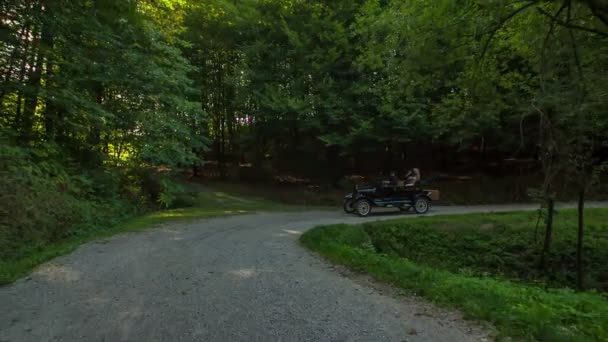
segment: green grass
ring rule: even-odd
[[[347,189],[338,189],[327,186],[279,185],[271,183],[252,183],[226,182],[214,181],[213,188],[218,190],[266,201],[265,200],[293,205],[317,208],[321,208],[341,206],[344,195],[348,192],[352,191],[352,187]]]
[[[500,331],[500,338],[510,337],[525,340],[550,341],[608,341],[608,301],[605,295],[594,292],[577,293],[567,288],[545,288],[532,280],[517,281],[506,279],[505,274],[495,274],[484,267],[484,263],[468,255],[489,256],[491,260],[498,253],[489,251],[501,244],[512,244],[505,238],[511,230],[514,236],[523,234],[532,240],[534,221],[529,212],[508,214],[462,215],[388,221],[356,226],[340,225],[318,227],[305,233],[301,238],[301,243],[332,261],[372,275],[376,279],[392,284],[409,292],[426,298],[440,305],[460,309],[467,318],[491,322]],[[572,211],[562,211],[557,220],[556,242],[560,241],[558,236],[565,234],[574,214]],[[608,210],[589,210],[587,218],[590,225],[599,224],[605,232],[604,224]],[[481,238],[489,249],[487,254],[477,250],[476,243],[471,241],[472,236]],[[491,243],[493,234],[497,234],[497,246]],[[521,238],[515,238],[513,244],[521,242]],[[479,237],[470,232],[481,232]],[[463,241],[458,244],[452,244],[459,239]],[[527,267],[525,262],[520,267]]]
[[[264,191],[260,188],[256,188],[252,191],[248,186],[234,184],[230,185],[218,183],[208,190],[199,192],[197,206],[205,207],[210,204],[216,208],[247,210],[260,211],[295,211],[335,209],[319,203],[300,203],[291,201],[287,201],[280,197],[272,196],[272,190],[268,190]],[[291,197],[297,197],[298,193],[291,192]]]
[[[29,273],[37,266],[56,257],[70,253],[83,244],[97,239],[106,238],[116,234],[139,231],[168,222],[193,220],[232,215],[251,213],[259,211],[296,211],[305,210],[306,207],[293,206],[281,204],[257,198],[237,196],[213,189],[198,193],[196,207],[155,212],[126,220],[114,226],[91,229],[84,229],[76,233],[52,243],[48,243],[36,246],[25,246],[14,253],[11,259],[0,259],[0,285],[8,284]]]

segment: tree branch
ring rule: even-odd
[[[606,25],[608,26],[608,3],[604,1],[603,3],[599,0],[587,0],[589,8],[590,6],[591,11],[593,14],[595,16]]]
[[[572,47],[574,60],[578,71],[580,80],[583,80],[583,71],[580,60],[578,52],[578,47],[575,40],[573,29],[569,27],[568,29]],[[568,0],[567,23],[570,24],[572,19],[571,9],[572,5],[571,0]],[[585,85],[583,81],[582,88],[582,92],[581,97],[583,97],[585,92]]]
[[[608,38],[608,33],[604,32],[598,30],[577,25],[567,22],[565,22],[554,16],[543,9],[537,6],[537,10],[542,14],[548,17],[553,21],[559,25],[562,26],[572,29],[575,29],[595,34],[600,36],[604,38]]]
[[[551,21],[550,27],[547,33],[543,42],[543,46],[541,50],[541,64],[540,68],[541,72],[540,76],[541,82],[541,87],[544,91],[545,88],[544,85],[544,76],[546,64],[546,51],[549,40],[555,28],[555,21]],[[564,0],[563,4],[555,14],[553,17],[558,18],[563,10],[568,6],[568,0]]]
[[[507,22],[515,16],[530,7],[538,3],[538,0],[533,0],[535,1],[531,1],[525,5],[524,5],[517,9],[512,12],[500,21],[500,22],[492,31],[484,46],[483,51],[482,49],[481,59],[483,59],[488,48],[490,43],[496,34],[504,25]]]

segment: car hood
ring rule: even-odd
[[[361,192],[368,192],[377,190],[375,185],[371,185],[367,184],[368,185],[358,185],[355,187],[356,191]]]
[[[372,193],[376,191],[376,186],[372,185],[358,185],[357,187],[356,185],[354,191],[345,195],[345,199],[350,199],[354,197],[355,194],[360,193]]]

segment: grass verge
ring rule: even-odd
[[[367,224],[364,228],[377,252],[406,258],[419,264],[450,271],[475,275],[488,275],[525,282],[533,285],[547,287],[576,287],[576,263],[577,217],[575,210],[559,210],[555,218],[552,251],[546,261],[548,273],[538,269],[543,240],[543,222],[538,220],[538,212],[525,212],[426,217],[419,220],[403,220]],[[584,247],[585,277],[584,282],[587,288],[608,293],[608,209],[587,209],[585,217],[585,236]]]
[[[70,253],[84,243],[118,234],[143,230],[167,222],[192,220],[250,213],[261,211],[298,211],[307,209],[304,207],[285,205],[261,199],[236,196],[220,191],[208,190],[198,194],[196,207],[153,212],[142,216],[131,218],[112,226],[89,229],[85,229],[52,243],[48,243],[37,246],[25,246],[15,253],[15,257],[4,260],[0,259],[0,285],[9,284],[32,271],[35,267],[56,257]]]
[[[500,332],[499,339],[511,338],[541,341],[608,341],[608,300],[600,294],[593,292],[577,293],[569,289],[546,289],[536,286],[489,276],[463,274],[420,264],[399,256],[379,253],[363,225],[334,225],[314,228],[303,235],[300,240],[303,245],[333,262],[347,266],[357,271],[368,273],[378,280],[386,282],[420,296],[442,306],[460,309],[467,318],[491,322]],[[452,220],[466,219],[466,216],[452,216]]]

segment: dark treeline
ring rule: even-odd
[[[568,178],[582,199],[601,170],[608,126],[608,5],[602,0],[574,1],[403,1],[373,0],[327,1],[247,0],[147,0],[131,1],[5,0],[0,3],[1,18],[0,176],[0,246],[59,238],[79,227],[103,225],[136,209],[152,205],[170,207],[182,203],[179,186],[171,182],[171,174],[187,169],[202,172],[205,160],[216,160],[220,173],[229,177],[240,164],[251,164],[246,179],[262,179],[279,169],[337,184],[343,175],[424,165],[428,169],[451,170],[459,159],[474,157],[477,164],[509,158],[532,159],[541,180],[537,196],[551,208],[558,180]]]
[[[350,1],[344,2],[213,1],[190,7],[184,18],[183,39],[191,44],[183,52],[197,69],[194,80],[202,90],[201,102],[209,120],[208,135],[212,140],[207,159],[218,160],[220,173],[230,173],[230,165],[251,164],[259,171],[253,177],[262,177],[274,169],[293,172],[334,182],[346,174],[386,172],[416,165],[429,169],[453,170],[459,160],[474,160],[469,170],[494,161],[511,158],[536,160],[534,170],[541,171],[540,154],[544,120],[551,120],[551,126],[571,127],[586,112],[583,126],[596,138],[595,149],[599,154],[606,96],[601,83],[605,76],[605,13],[598,3],[536,2],[510,4],[502,1],[476,2],[439,1],[431,2]]]

